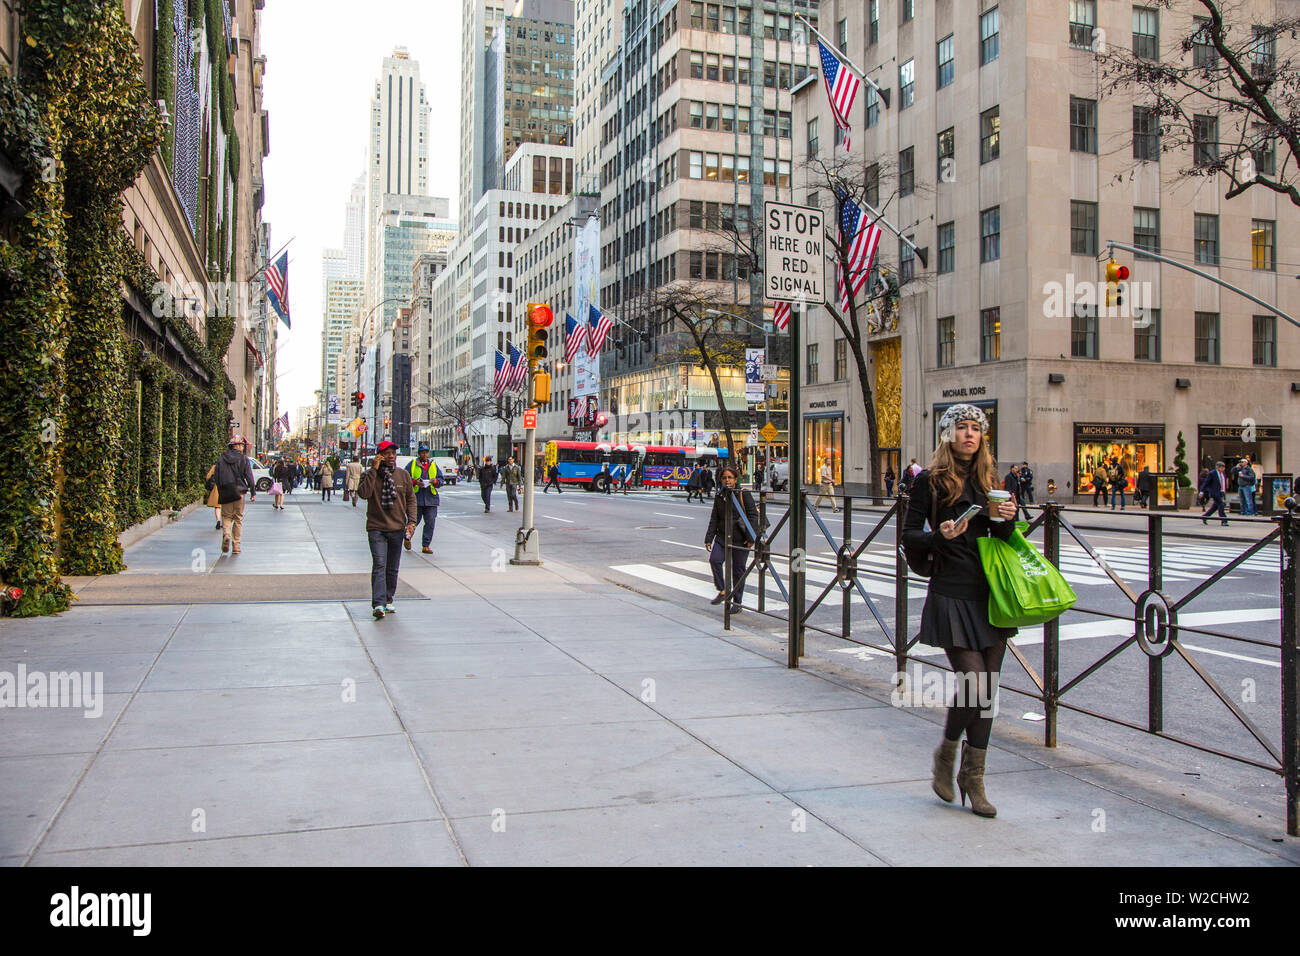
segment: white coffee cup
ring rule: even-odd
[[[1002,521],[1006,520],[999,515],[998,505],[1002,502],[1011,500],[1011,493],[1005,490],[993,489],[988,492],[987,496],[990,507],[990,521]]]

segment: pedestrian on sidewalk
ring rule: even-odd
[[[1150,509],[1152,500],[1151,496],[1154,490],[1154,477],[1151,473],[1149,465],[1144,467],[1137,477],[1135,483],[1134,501],[1136,506]]]
[[[741,599],[743,595],[749,549],[753,541],[744,523],[739,519],[736,509],[737,502],[743,510],[751,528],[757,533],[759,529],[759,514],[752,493],[738,486],[739,476],[735,466],[725,464],[721,469],[721,487],[714,501],[705,537],[705,547],[710,552],[709,563],[718,594],[710,603],[717,606],[727,600],[724,566],[728,558],[725,545],[728,528],[731,536],[732,587],[730,612],[735,614],[742,610]]]
[[[990,625],[987,608],[990,592],[976,542],[987,533],[1006,540],[1014,529],[1016,506],[1011,500],[991,506],[987,493],[998,485],[998,468],[985,439],[988,429],[987,417],[978,407],[963,403],[949,407],[939,422],[940,442],[928,468],[915,478],[903,527],[903,545],[907,551],[933,554],[934,566],[920,624],[920,642],[944,649],[956,677],[957,694],[948,709],[943,740],[934,754],[932,790],[947,803],[954,799],[954,765],[958,742],[966,735],[956,782],[964,802],[969,793],[974,813],[991,818],[997,812],[984,793],[984,776],[998,682],[1007,640],[1016,634],[1015,628],[998,628]],[[973,504],[983,509],[972,518],[956,522]],[[938,527],[926,530],[929,521]]]
[[[710,468],[701,467],[701,481],[700,486],[702,495],[711,499],[713,498],[713,491],[716,484],[713,472]]]
[[[547,471],[547,478],[543,493],[548,493],[553,484],[558,494],[562,494],[562,489],[560,483],[560,474],[557,464],[551,464]]]
[[[1093,490],[1093,507],[1105,507],[1109,488],[1109,475],[1103,466],[1097,465],[1090,476]]]
[[[888,466],[883,476],[886,487],[887,496],[892,497],[894,493],[893,490],[896,479],[896,475],[891,466]]]
[[[814,503],[814,508],[820,507],[822,500],[829,497],[834,513],[838,513],[838,506],[836,497],[833,472],[829,460],[823,460],[820,470],[820,480],[819,493]]]
[[[1028,463],[1029,462],[1022,462],[1020,467],[1019,478],[1022,496],[1022,504],[1034,504],[1034,475]]]
[[[439,501],[439,491],[440,483],[437,466],[431,462],[429,444],[421,442],[417,449],[418,458],[409,464],[409,473],[415,490],[417,513],[412,525],[413,530],[422,520],[424,524],[422,535],[422,553],[431,554],[431,543],[435,528]],[[407,537],[405,544],[408,551],[411,545],[411,538]]]
[[[1127,487],[1127,478],[1124,467],[1117,457],[1112,457],[1110,462],[1109,473],[1111,494],[1110,509],[1115,511],[1115,503],[1118,499],[1121,511],[1125,510],[1125,494]]]
[[[222,532],[222,554],[230,551],[234,554],[241,554],[242,521],[244,510],[243,494],[249,494],[251,502],[256,500],[255,485],[251,466],[246,456],[247,440],[241,435],[235,435],[207,474],[208,490],[216,489],[217,495],[216,500],[220,508]]]
[[[686,482],[687,496],[688,502],[696,498],[702,501],[702,469],[697,463],[693,468]]]
[[[350,497],[353,507],[357,506],[357,493],[363,472],[362,461],[358,458],[349,462],[345,470],[345,500]]]
[[[1245,456],[1238,464],[1234,471],[1234,476],[1239,494],[1240,502],[1240,515],[1245,516],[1258,515],[1254,497],[1256,482],[1256,476],[1249,456]]]
[[[328,458],[322,457],[317,470],[317,478],[321,493],[321,501],[331,501],[334,481],[334,469]]]
[[[508,512],[515,512],[519,507],[518,492],[524,481],[521,467],[516,463],[514,457],[510,456],[506,464],[501,470],[501,478],[505,486],[508,503]]]
[[[477,473],[481,491],[481,495],[484,505],[484,513],[489,513],[490,509],[492,490],[498,479],[499,475],[498,470],[493,463],[492,456],[486,455]]]
[[[607,460],[602,463],[602,468],[597,480],[600,482],[597,486],[598,490],[602,487],[605,494],[610,494],[615,480],[610,469],[610,462]]]
[[[389,440],[380,442],[371,468],[364,473],[359,484],[358,495],[367,501],[366,528],[372,559],[372,614],[377,620],[397,611],[393,603],[397,586],[401,551],[404,543],[408,546],[414,531],[414,521],[417,509],[416,498],[409,474],[395,467],[397,446]]]
[[[1215,470],[1206,473],[1198,490],[1209,502],[1209,509],[1201,515],[1203,524],[1208,524],[1206,519],[1217,511],[1221,518],[1221,525],[1225,527],[1229,524],[1226,511],[1225,502],[1228,491],[1227,477],[1224,461],[1216,461]]]
[[[273,485],[271,489],[273,496],[273,507],[277,510],[284,510],[283,502],[286,491],[291,488],[294,477],[295,466],[284,459],[279,459],[273,471]]]

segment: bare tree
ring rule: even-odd
[[[1300,206],[1300,51],[1296,41],[1300,18],[1292,15],[1259,26],[1221,0],[1198,0],[1197,19],[1183,31],[1179,41],[1180,57],[1159,59],[1159,50],[1140,46],[1135,35],[1133,50],[1094,41],[1094,55],[1101,72],[1100,94],[1121,93],[1132,95],[1136,106],[1154,109],[1159,125],[1159,151],[1166,153],[1191,147],[1191,163],[1179,172],[1183,177],[1206,177],[1222,172],[1230,183],[1224,198],[1232,198],[1255,186],[1282,194]],[[1150,0],[1154,5],[1183,12],[1189,4],[1168,0]],[[1285,146],[1284,154],[1278,157],[1277,142]],[[1197,117],[1213,117],[1213,127]]]
[[[432,388],[428,393],[431,412],[435,425],[450,425],[459,431],[468,448],[469,444],[468,426],[476,422],[496,416],[496,398],[488,386],[466,378],[443,383]]]

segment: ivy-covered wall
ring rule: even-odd
[[[158,150],[170,171],[176,144],[142,76],[142,65],[118,0],[25,0],[22,9],[23,75],[0,77],[0,144],[22,169],[24,214],[0,250],[0,424],[8,444],[0,463],[0,581],[24,589],[13,613],[24,616],[65,610],[71,595],[59,575],[112,573],[124,567],[117,536],[123,529],[166,508],[175,508],[202,497],[204,472],[225,444],[228,402],[234,390],[220,360],[233,338],[234,317],[209,317],[203,340],[185,317],[157,317],[208,377],[202,388],[189,370],[182,376],[146,346],[129,338],[124,320],[123,282],[146,304],[154,300],[159,278],[122,230],[122,195]],[[187,0],[190,24],[205,26],[212,53],[214,116],[233,135],[233,94],[227,72],[221,0]],[[171,0],[158,0],[162,21],[156,37],[156,95],[174,116],[176,59]],[[219,267],[212,279],[228,279],[232,210],[216,208],[195,230],[205,262]],[[209,181],[225,181],[221,194],[232,195],[239,146],[231,139],[213,160]]]

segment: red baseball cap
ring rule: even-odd
[[[393,449],[397,448],[396,444],[390,441],[385,440],[380,442],[377,448],[377,453],[384,453],[389,449]]]

